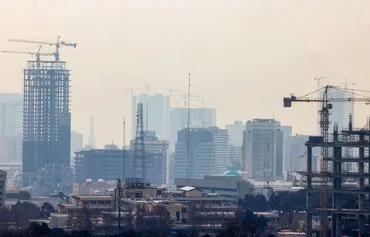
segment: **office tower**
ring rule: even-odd
[[[229,137],[228,133],[226,129],[220,129],[216,127],[211,127],[207,129],[212,132],[213,138],[214,149],[215,161],[215,169],[214,173],[217,174],[222,174],[227,171],[231,163],[229,155]]]
[[[87,179],[91,179],[91,180],[96,182],[100,179],[107,180],[116,180],[119,178],[123,177],[123,178],[131,176],[132,168],[132,152],[125,149],[125,154],[123,154],[123,150],[114,145],[108,145],[103,149],[96,149],[82,150],[75,153],[75,182],[79,183],[83,182]]]
[[[0,208],[6,207],[5,206],[6,189],[6,185],[7,173],[5,171],[1,170],[0,171]]]
[[[215,127],[217,126],[216,121],[216,109],[212,108],[190,108],[190,127],[195,128],[202,128]],[[188,108],[170,108],[170,141],[171,151],[174,151],[176,140],[177,142],[177,136],[179,131],[187,127],[188,119]]]
[[[234,123],[232,124],[226,125],[226,128],[228,132],[229,140],[229,153],[231,165],[235,167],[237,169],[241,169],[242,165],[242,151],[243,137],[243,133],[245,129],[245,125],[244,125],[243,121],[234,121]]]
[[[22,134],[23,108],[23,95],[19,93],[0,93],[0,136],[21,136]]]
[[[176,142],[174,158],[174,178],[202,178],[206,175],[215,175],[224,173],[230,164],[228,149],[228,135],[226,130],[211,127],[213,128],[189,128],[190,132],[188,133],[188,129],[186,128],[178,132],[178,141]]]
[[[244,121],[234,121],[234,123],[232,124],[226,125],[226,128],[228,132],[229,136],[229,144],[235,146],[242,146],[243,140],[243,131],[245,130],[245,126],[243,122]]]
[[[144,155],[143,164],[141,160],[140,161],[136,160],[136,162],[133,161],[133,165],[135,166],[135,164],[140,167],[132,167],[135,170],[140,169],[141,171],[143,165],[145,166],[144,170],[145,174],[145,180],[153,185],[158,186],[169,182],[167,178],[169,176],[168,172],[169,170],[168,166],[169,158],[169,153],[168,151],[169,145],[168,141],[164,140],[159,140],[154,131],[144,131],[144,146],[141,146],[141,142],[139,139],[130,141],[131,149],[134,155],[133,159],[138,159],[142,159],[141,155],[142,153],[142,147],[144,150]],[[141,174],[141,172],[137,172],[136,176],[139,176],[133,178],[144,178],[137,175]]]
[[[0,161],[22,161],[22,135],[23,103],[23,95],[19,93],[0,93]]]
[[[285,153],[287,158],[286,161],[286,171],[290,174],[293,172],[301,171],[305,171],[306,169],[307,151],[306,142],[308,141],[309,137],[310,136],[300,135],[293,135],[295,136],[290,136],[287,138],[286,149]]]
[[[287,169],[289,161],[289,153],[287,153],[288,147],[288,139],[292,134],[292,128],[291,126],[283,125],[282,124],[281,129],[283,132],[283,171],[286,172],[287,172]]]
[[[70,73],[66,66],[66,62],[57,60],[55,61],[28,61],[28,68],[24,70],[24,113],[23,128],[23,185],[37,187],[40,192],[47,192],[59,189],[65,184],[64,179],[70,167],[70,147],[71,125],[70,102]]]
[[[273,119],[254,119],[246,123],[246,129],[244,133],[243,150],[243,168],[247,173],[247,177],[263,181],[272,181],[283,178],[283,132],[280,127],[280,122]]]
[[[73,168],[75,163],[74,160],[75,152],[81,151],[83,148],[83,135],[80,133],[76,131],[72,130],[71,133],[71,165]]]
[[[164,95],[158,94],[151,95],[147,94],[141,94],[132,96],[132,138],[135,138],[136,130],[136,115],[137,105],[142,102],[143,106],[143,113],[144,131],[155,131],[155,133],[159,139],[168,139],[169,135],[169,97]]]

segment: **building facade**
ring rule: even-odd
[[[7,173],[5,171],[1,170],[0,171],[0,208],[4,207],[6,194],[6,183]]]
[[[243,150],[243,170],[247,173],[247,177],[257,180],[266,181],[272,181],[283,178],[283,132],[280,128],[280,122],[273,119],[254,119],[246,123],[246,129],[244,133]]]
[[[96,182],[101,179],[106,180],[116,180],[120,178],[130,177],[132,170],[132,154],[129,150],[125,150],[123,154],[123,150],[116,147],[109,147],[109,149],[99,149],[83,150],[75,153],[75,183],[82,183],[87,180],[91,180],[92,182]]]
[[[191,128],[188,134],[188,129],[184,129],[178,132],[178,140],[175,147],[174,164],[174,178],[202,178],[206,175],[212,175],[221,174],[226,171],[230,163],[228,147],[228,135],[226,130],[215,128]]]
[[[165,140],[159,140],[154,131],[145,131],[144,134],[144,146],[141,145],[140,139],[136,139],[131,141],[130,145],[133,153],[133,169],[134,173],[132,178],[143,178],[143,175],[145,175],[145,180],[149,182],[154,185],[158,186],[163,184],[168,183],[169,171],[169,142]],[[142,157],[142,148],[144,148],[144,160]],[[143,171],[143,162],[145,163],[145,171]]]

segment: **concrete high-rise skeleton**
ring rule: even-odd
[[[71,125],[70,100],[70,73],[66,66],[66,62],[62,61],[28,61],[28,68],[24,70],[24,104],[23,137],[23,182],[25,186],[34,186],[48,190],[57,188],[62,186],[63,179],[70,165],[70,147]]]

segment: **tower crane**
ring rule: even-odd
[[[325,211],[327,207],[328,187],[327,189],[328,177],[325,175],[328,171],[328,163],[327,161],[329,150],[328,144],[329,140],[329,135],[328,133],[330,121],[329,119],[330,115],[330,109],[332,109],[332,104],[330,103],[337,102],[361,102],[370,103],[370,97],[357,98],[353,97],[341,98],[334,98],[328,97],[328,93],[329,89],[340,89],[333,86],[327,85],[325,87],[321,98],[313,98],[309,96],[315,93],[319,94],[319,90],[313,92],[301,97],[299,97],[292,95],[289,97],[285,97],[283,101],[285,107],[291,107],[292,102],[316,102],[321,103],[321,108],[319,111],[320,119],[319,123],[323,146],[321,148],[320,172],[321,174],[322,184],[320,190],[320,202],[322,210],[321,217],[320,228],[321,236],[326,236],[328,228],[328,219],[327,215]]]
[[[55,56],[55,61],[60,61],[60,47],[63,46],[72,47],[76,48],[77,47],[77,43],[73,43],[62,41],[60,40],[60,36],[58,36],[56,42],[38,41],[29,40],[19,39],[9,39],[10,42],[29,43],[34,44],[45,45],[54,46],[56,47],[55,52],[53,55]]]
[[[41,46],[40,46],[37,52],[18,51],[10,50],[2,50],[1,53],[5,53],[18,54],[27,54],[33,56],[37,57],[36,58],[36,61],[39,62],[40,62],[40,56],[54,56],[54,53],[42,53],[40,52],[41,48]]]

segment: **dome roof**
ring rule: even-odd
[[[239,172],[234,168],[232,167],[224,173],[223,172],[223,176],[240,176]]]

